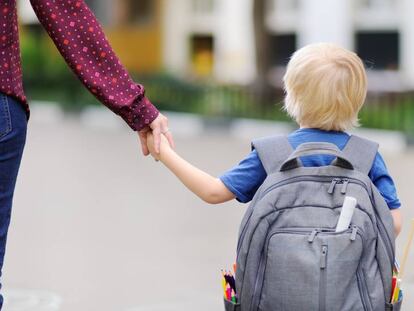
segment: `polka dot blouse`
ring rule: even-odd
[[[126,70],[122,65],[112,49],[98,21],[83,0],[30,0],[38,19],[46,30],[67,63],[86,88],[100,101],[115,113],[121,116],[133,130],[140,130],[152,122],[159,113],[146,97],[143,86],[133,82]],[[16,98],[24,105],[29,116],[29,108],[23,89],[18,29],[16,0],[0,0],[0,92]]]

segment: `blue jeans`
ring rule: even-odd
[[[13,195],[20,164],[26,139],[27,121],[26,114],[22,105],[12,98],[0,93],[0,276],[3,265],[6,245],[7,234],[10,221],[12,206]],[[3,304],[3,298],[0,294],[0,311]]]

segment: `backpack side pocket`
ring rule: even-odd
[[[241,307],[239,303],[232,303],[234,302],[227,300],[225,297],[224,300],[225,311],[241,311]]]
[[[398,302],[392,303],[386,303],[386,309],[384,310],[389,311],[400,311],[402,306],[403,298],[401,297]]]

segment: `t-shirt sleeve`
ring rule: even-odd
[[[266,178],[267,176],[266,172],[258,156],[257,151],[253,150],[250,154],[237,165],[219,177],[224,184],[236,197],[239,202],[246,203],[252,200],[256,192]]]
[[[369,176],[381,194],[384,198],[387,204],[390,209],[398,209],[401,205],[400,201],[397,195],[396,187],[392,178],[389,174],[385,163],[381,155],[378,152],[377,154],[370,172]]]

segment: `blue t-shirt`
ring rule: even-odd
[[[266,172],[258,156],[257,151],[254,150],[234,168],[224,173],[220,178],[225,185],[236,197],[239,202],[247,203],[252,199],[256,192],[267,176]],[[381,155],[377,153],[371,169],[368,175],[387,203],[390,209],[395,209],[401,206],[393,180],[389,174],[384,161]],[[315,129],[306,128],[304,129],[299,129],[289,134],[288,139],[293,148],[296,149],[300,144],[308,142],[326,142],[335,144],[338,148],[342,150],[348,142],[350,135],[344,132],[332,131],[326,131]],[[330,164],[335,157],[327,155],[313,155],[311,156],[301,157],[301,161],[305,167],[320,166],[325,166]]]

